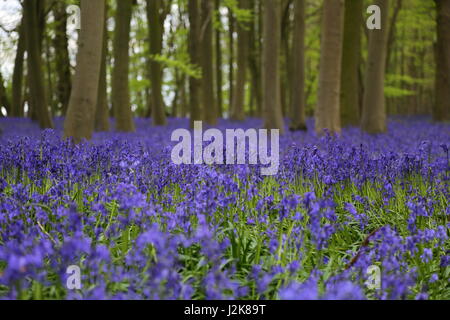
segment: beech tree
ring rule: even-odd
[[[129,132],[135,130],[133,118],[133,114],[131,109],[129,85],[129,52],[130,30],[130,25],[131,21],[133,4],[134,0],[117,0],[116,24],[115,28],[113,53],[114,57],[114,65],[112,77],[112,106],[114,111],[116,122],[116,130],[124,132]]]
[[[95,130],[99,132],[106,131],[110,131],[109,112],[108,104],[107,85],[107,66],[106,66],[108,51],[107,21],[106,17],[105,15],[104,24],[104,28],[102,49],[101,64],[100,70],[98,91],[97,100],[96,110],[95,115]],[[105,12],[109,11],[105,0]]]
[[[305,117],[305,102],[306,104],[305,95],[305,47],[304,43],[305,39],[305,0],[296,0],[294,3],[294,24],[292,58],[292,67],[293,65],[291,80],[292,89],[291,92],[291,108],[290,106],[291,118],[290,129],[295,131],[298,130],[306,130]]]
[[[437,42],[435,45],[436,73],[436,99],[435,106],[433,109],[433,119],[436,121],[446,121],[450,120],[450,0],[435,0],[437,11]]]
[[[389,0],[378,0],[374,3],[379,6],[381,10],[381,29],[369,30],[369,42],[368,55],[365,76],[365,88],[363,101],[362,122],[362,128],[369,133],[374,134],[381,133],[386,131],[386,112],[384,90],[386,62],[388,38],[388,22]]]
[[[10,113],[11,111],[11,105],[9,99],[7,95],[5,86],[4,85],[4,80],[2,75],[0,72],[0,108],[3,107],[5,108],[7,113]],[[3,116],[3,113],[0,112],[1,114],[0,116]]]
[[[45,86],[43,70],[42,71],[41,42],[40,43],[42,28],[39,22],[41,12],[43,8],[41,1],[31,0],[24,0],[23,4],[25,25],[26,43],[28,74],[28,82],[30,94],[28,102],[32,111],[38,120],[41,128],[53,128],[53,123],[48,108],[48,103]]]
[[[341,86],[340,108],[341,112],[341,124],[343,127],[350,126],[356,126],[360,124],[360,94],[359,72],[361,52],[361,35],[363,20],[363,1],[345,1],[345,14],[344,23],[343,46],[342,63]]]
[[[234,92],[232,99],[231,112],[231,120],[242,121],[245,119],[245,112],[244,107],[246,87],[248,69],[247,71],[248,62],[250,33],[250,28],[248,23],[244,21],[238,21],[238,35],[237,58],[237,68]],[[239,5],[240,9],[246,10],[250,9],[250,0],[240,0]]]
[[[167,13],[162,0],[147,0],[147,15],[149,23],[150,53],[153,56],[162,54],[163,28],[165,17]],[[160,63],[151,57],[150,66],[150,76],[152,92],[151,97],[152,116],[153,124],[158,126],[165,125],[167,121],[166,118],[164,102],[162,95],[162,68]]]
[[[322,20],[322,28],[321,51],[318,90],[318,97],[316,111],[316,132],[322,134],[324,129],[328,129],[332,133],[339,133],[341,129],[340,124],[340,97],[341,75],[342,40],[344,5],[344,1],[340,0],[324,0]]]
[[[264,127],[267,129],[279,129],[282,134],[284,131],[284,124],[281,107],[280,94],[279,56],[280,44],[280,33],[281,27],[280,23],[281,7],[281,0],[267,0],[265,3],[264,13],[263,58],[263,99]]]
[[[61,1],[55,1],[53,8],[53,13],[55,21],[55,36],[53,42],[55,50],[55,70],[57,74],[56,81],[56,94],[58,102],[64,114],[66,113],[70,97],[71,89],[71,73],[69,56],[67,30],[66,31],[67,21],[66,4]]]
[[[202,79],[201,81],[202,91],[202,103],[204,110],[204,114],[206,122],[211,125],[215,125],[217,122],[217,107],[215,99],[214,84],[214,71],[213,48],[213,24],[214,2],[211,0],[201,0],[201,31],[200,29],[201,55]]]
[[[94,117],[94,128],[98,131],[109,130],[111,116],[116,118],[114,130],[125,132],[134,130],[134,116],[152,117],[152,125],[163,126],[169,122],[167,117],[189,117],[191,121],[205,121],[214,126],[221,116],[238,122],[252,116],[263,118],[265,127],[283,128],[284,117],[289,119],[289,130],[305,130],[308,117],[315,117],[317,132],[322,133],[325,129],[338,133],[342,127],[359,125],[369,133],[385,132],[388,115],[432,115],[435,121],[446,121],[450,115],[448,108],[449,92],[448,0],[393,0],[391,9],[387,1],[331,0],[118,0],[105,16],[114,13],[110,40],[107,30],[103,30],[100,70]],[[77,21],[77,0],[21,0],[23,13],[21,23],[4,20],[0,23],[0,35],[6,35],[1,45],[5,50],[2,70],[3,84],[1,88],[2,103],[8,110],[8,116],[29,117],[44,127],[52,127],[52,116],[65,116],[73,83],[71,45],[77,31],[71,33],[73,22]],[[368,15],[369,4],[371,9],[381,6],[382,30],[370,30],[365,21],[378,27],[378,13]],[[73,10],[66,12],[69,5]]]
[[[105,0],[81,0],[81,26],[76,68],[71,96],[64,125],[64,132],[66,137],[71,137],[77,143],[84,139],[91,139],[94,126],[95,109],[97,104],[101,66],[103,42],[105,11]]]
[[[19,37],[17,46],[12,79],[12,87],[11,110],[11,115],[14,117],[24,117],[23,100],[23,87],[24,65],[24,56],[26,48],[25,37],[25,33],[24,18],[22,18],[21,24],[19,28]]]
[[[200,66],[200,33],[201,29],[200,24],[200,8],[198,0],[188,0],[188,9],[189,23],[190,23],[188,40],[190,60],[191,64],[196,66]],[[200,99],[201,80],[193,76],[189,76],[189,98],[191,127],[193,127],[194,121],[203,120],[203,112]]]

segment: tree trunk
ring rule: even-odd
[[[117,5],[116,21],[114,40],[114,65],[112,79],[112,106],[115,112],[116,124],[116,130],[123,132],[131,132],[135,130],[130,101],[129,82],[129,53],[130,27],[132,14],[133,0],[118,0]]]
[[[55,35],[53,43],[55,50],[55,67],[57,74],[57,79],[56,94],[59,106],[60,106],[63,114],[66,114],[71,92],[71,74],[68,47],[68,41],[66,28],[67,20],[66,6],[64,2],[57,1],[54,5],[53,12],[55,23]]]
[[[52,120],[49,113],[47,100],[44,83],[44,75],[42,69],[42,64],[40,39],[42,31],[40,25],[40,21],[39,2],[35,0],[24,0],[24,10],[27,51],[28,73],[29,77],[30,101],[29,100],[30,107],[35,113],[39,121],[39,124],[42,129],[49,128],[53,128]]]
[[[230,115],[232,111],[231,109],[232,107],[234,92],[234,60],[235,42],[234,38],[235,28],[235,23],[236,21],[230,8],[228,8],[228,18],[229,28],[228,32],[229,40],[229,62],[228,60],[229,68],[228,76],[229,80],[229,103],[228,114]]]
[[[3,107],[5,108],[8,116],[11,116],[11,105],[9,99],[7,95],[6,89],[4,85],[4,80],[1,73],[0,74],[0,108]],[[1,117],[4,116],[3,115],[0,109],[0,118]]]
[[[294,3],[294,20],[293,41],[292,58],[293,70],[288,70],[288,74],[292,72],[291,81],[292,90],[291,91],[291,120],[290,129],[294,131],[299,130],[306,130],[305,115],[305,105],[306,101],[305,96],[305,43],[304,45],[305,37],[305,0],[296,0]]]
[[[201,0],[201,17],[202,21],[201,26],[201,32],[200,36],[202,49],[201,54],[202,78],[202,104],[204,108],[206,122],[210,125],[216,125],[217,121],[217,108],[214,93],[214,72],[213,49],[213,24],[214,2],[210,0]]]
[[[77,62],[72,91],[64,127],[65,137],[72,137],[75,143],[79,143],[83,139],[91,139],[94,126],[95,109],[97,104],[102,55],[105,14],[105,0],[81,0],[81,28],[79,42],[79,50],[77,56]]]
[[[222,64],[223,60],[222,56],[221,35],[221,31],[218,27],[215,32],[215,43],[216,65],[216,85],[217,107],[218,117],[223,117],[223,91],[222,93],[223,79]],[[215,7],[218,12],[220,9],[220,0],[215,0]],[[220,23],[220,21],[217,22]]]
[[[292,84],[290,80],[291,75],[289,70],[292,70],[291,61],[290,42],[291,34],[291,4],[292,0],[282,0],[281,5],[281,47],[280,74],[280,89],[281,105],[283,117],[289,117],[290,95],[290,88]]]
[[[332,133],[340,133],[340,94],[342,47],[343,19],[344,11],[344,2],[341,0],[325,0],[323,9],[322,24],[321,54],[319,72],[318,97],[316,112],[316,129],[317,133],[322,134],[325,129]]]
[[[17,47],[15,60],[12,81],[12,104],[11,108],[13,117],[24,117],[23,103],[23,99],[22,95],[23,91],[24,60],[24,55],[26,47],[25,38],[25,32],[24,19],[22,19],[21,27],[20,25],[19,30],[19,38]]]
[[[370,30],[368,55],[366,72],[364,97],[363,101],[362,128],[369,133],[374,134],[386,132],[386,113],[384,89],[388,35],[388,22],[389,0],[378,0],[374,3],[380,7],[381,11],[381,30]]]
[[[253,21],[251,27],[249,45],[250,43],[249,53],[249,66],[251,74],[252,88],[252,94],[254,98],[254,102],[256,106],[254,114],[259,117],[262,116],[262,95],[261,64],[261,50],[260,46],[261,40],[261,20],[262,22],[261,13],[261,2],[259,1],[252,0],[253,4],[252,8],[254,9]]]
[[[436,101],[433,110],[433,119],[436,121],[446,121],[450,120],[450,0],[435,0],[437,8],[437,42],[435,46],[436,68]]]
[[[238,22],[238,40],[237,63],[237,70],[235,86],[231,109],[231,119],[235,121],[241,121],[245,120],[245,113],[244,106],[247,77],[247,72],[249,49],[249,42],[250,38],[249,31],[249,24],[242,22]],[[250,10],[250,0],[239,0],[239,6],[241,10]]]
[[[107,20],[105,15],[103,41],[101,63],[99,79],[98,95],[98,99],[96,107],[95,118],[95,130],[98,132],[109,131],[110,129],[109,116],[107,90],[107,72],[106,63],[108,52],[108,45]],[[107,11],[108,6],[105,3],[105,14]]]
[[[199,46],[200,34],[200,9],[198,0],[188,0],[188,10],[190,26],[189,31],[189,52],[191,63],[196,66],[200,66],[200,50]],[[200,104],[200,96],[201,80],[190,76],[189,81],[189,91],[190,117],[191,127],[193,127],[195,121],[199,121],[203,120],[203,113],[202,107]]]
[[[150,57],[151,58],[150,65],[150,73],[152,93],[151,95],[152,101],[151,105],[152,107],[152,115],[153,125],[158,126],[164,126],[167,122],[164,103],[162,95],[162,69],[161,64]],[[147,0],[147,13],[149,25],[150,49],[150,53],[152,56],[157,55],[161,55],[162,51],[163,31],[163,25],[164,21],[161,17],[162,0]]]
[[[280,33],[281,29],[280,19],[281,13],[281,0],[267,0],[265,3],[264,13],[263,58],[263,97],[264,127],[267,129],[279,129],[282,134],[284,131],[284,126],[281,107],[280,94],[279,56],[281,37]]]
[[[359,82],[358,75],[360,63],[361,49],[361,31],[363,20],[363,1],[345,1],[345,7],[344,30],[343,40],[342,63],[341,86],[341,94],[340,98],[341,108],[341,124],[343,127],[352,126],[356,126],[360,124],[359,87]]]

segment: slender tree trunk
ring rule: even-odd
[[[49,113],[44,81],[44,75],[42,69],[42,64],[40,38],[42,31],[40,27],[40,23],[39,1],[33,0],[24,0],[24,10],[27,50],[27,56],[29,81],[30,95],[30,107],[35,113],[39,121],[39,124],[42,129],[47,128],[53,128],[52,120]]]
[[[202,105],[204,106],[206,122],[211,125],[215,125],[217,122],[217,109],[214,90],[214,72],[213,49],[213,24],[214,2],[210,0],[201,0],[201,19],[202,17],[200,40],[201,38],[201,48],[202,84]]]
[[[223,94],[222,90],[223,84],[223,77],[222,66],[223,60],[222,56],[221,35],[221,31],[219,27],[215,31],[215,44],[216,66],[216,87],[217,105],[218,117],[223,117]],[[218,12],[220,9],[220,0],[215,0],[215,7]],[[220,11],[218,14],[220,15]]]
[[[344,1],[340,0],[324,0],[324,4],[322,20],[322,29],[321,52],[319,76],[318,99],[316,111],[316,130],[321,135],[326,128],[332,133],[340,133],[340,94],[342,47],[343,21],[344,11]]]
[[[64,2],[56,1],[53,8],[53,13],[55,21],[55,35],[53,43],[55,50],[55,67],[57,74],[57,81],[56,92],[58,103],[62,110],[63,114],[66,114],[71,92],[71,74],[68,47],[68,41],[66,28],[67,20],[66,6]]]
[[[12,80],[12,104],[11,108],[13,117],[24,117],[23,102],[23,94],[22,96],[23,88],[24,62],[24,56],[26,44],[25,41],[25,32],[24,19],[22,19],[21,25],[19,29],[19,38],[17,47]]]
[[[343,127],[350,126],[356,126],[360,124],[359,87],[359,82],[358,75],[360,63],[361,47],[361,29],[363,21],[363,1],[345,1],[345,10],[344,27],[342,61],[341,90],[341,95],[340,99],[341,107],[341,123]]]
[[[232,111],[233,98],[234,94],[234,60],[235,42],[234,38],[235,28],[235,19],[232,11],[229,7],[228,10],[228,16],[229,28],[228,32],[229,40],[229,62],[228,60],[229,68],[228,76],[229,80],[229,103],[228,114],[230,115]]]
[[[292,58],[293,70],[288,70],[288,74],[292,72],[291,81],[292,88],[291,93],[291,120],[290,129],[295,131],[298,130],[306,130],[305,115],[305,105],[306,101],[305,96],[305,19],[305,0],[296,0],[294,3],[294,22],[293,41]]]
[[[291,23],[290,8],[292,0],[282,0],[281,5],[281,45],[280,52],[281,50],[280,71],[280,92],[282,111],[283,117],[289,117],[290,95],[290,89],[291,85],[290,76],[290,70],[292,70],[291,61],[290,43],[291,33]]]
[[[53,73],[51,60],[50,47],[50,38],[46,36],[45,35],[44,41],[45,39],[45,55],[46,71],[47,75],[46,80],[47,80],[46,95],[48,99],[48,103],[50,107],[50,114],[52,118],[55,114],[56,109],[56,105],[54,97],[55,89],[53,85],[52,75]]]
[[[231,109],[231,119],[237,121],[241,121],[245,120],[245,113],[244,106],[247,77],[247,72],[249,49],[249,42],[250,38],[249,31],[249,24],[242,22],[238,22],[238,40],[237,63],[237,70],[235,86]],[[239,0],[239,6],[241,10],[250,10],[250,0]]]
[[[363,103],[362,124],[362,128],[369,133],[374,134],[381,133],[386,131],[386,113],[384,89],[388,35],[388,22],[389,0],[378,0],[374,3],[380,7],[381,11],[381,30],[370,30],[368,58],[367,63],[365,83],[365,89]]]
[[[254,115],[258,116],[262,116],[262,98],[261,59],[261,49],[260,45],[261,41],[261,32],[260,27],[262,26],[260,22],[262,20],[261,15],[261,2],[259,1],[252,0],[252,7],[255,12],[253,16],[253,21],[251,25],[250,32],[250,38],[249,45],[250,43],[249,54],[249,66],[251,74],[252,88],[252,92],[256,106],[255,110]]]
[[[281,0],[267,0],[265,3],[264,13],[263,60],[263,99],[264,121],[264,127],[267,129],[279,129],[280,133],[284,133],[284,125],[281,107],[280,94],[279,56],[281,37],[281,25],[280,21],[281,11]]]
[[[199,66],[201,65],[200,58],[200,46],[199,48],[201,26],[200,25],[200,9],[198,0],[188,0],[188,10],[190,26],[189,31],[189,52],[191,63],[194,65]],[[193,127],[195,121],[203,120],[203,109],[201,105],[200,106],[201,100],[200,94],[201,84],[201,80],[190,76],[189,81],[189,95],[190,113],[191,126]]]
[[[75,143],[79,143],[83,139],[91,139],[94,128],[95,114],[95,109],[97,104],[99,88],[102,55],[105,14],[105,0],[81,0],[81,28],[79,42],[79,50],[77,56],[77,62],[72,91],[67,112],[64,128],[65,137],[72,137]]]
[[[164,126],[167,122],[164,103],[162,95],[162,68],[160,63],[151,58],[150,65],[150,71],[152,94],[151,93],[152,103],[152,115],[153,125],[158,126]],[[161,55],[162,51],[163,33],[163,20],[161,21],[162,0],[147,0],[147,13],[149,24],[150,50],[150,55]]]
[[[112,105],[115,113],[116,123],[116,130],[123,132],[131,132],[135,130],[133,115],[130,102],[129,81],[129,55],[130,27],[132,14],[133,0],[118,0],[117,4],[116,23],[114,39],[114,65],[112,79]]]
[[[437,42],[435,46],[436,70],[436,101],[433,110],[433,119],[436,121],[446,121],[450,120],[450,0],[435,0],[437,8]]]
[[[11,116],[11,105],[9,99],[7,95],[6,89],[4,85],[4,80],[1,73],[0,74],[0,108],[3,107],[6,109],[8,117],[9,116]],[[3,115],[2,111],[1,113],[0,111],[0,117],[4,116]]]
[[[106,15],[107,9],[108,7],[105,3],[105,17],[104,22],[103,41],[101,62],[99,80],[98,93],[98,97],[95,114],[95,129],[97,132],[110,131],[109,112],[108,108],[107,85],[107,72],[106,63],[108,52],[108,39]]]

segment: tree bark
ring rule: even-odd
[[[252,93],[254,101],[256,107],[253,116],[262,117],[262,99],[261,58],[261,49],[260,45],[261,41],[262,12],[261,7],[261,2],[259,1],[252,0],[252,7],[255,13],[253,16],[253,21],[251,25],[250,38],[249,45],[250,43],[249,53],[249,68],[251,73],[252,89]]]
[[[366,72],[364,97],[363,101],[362,128],[367,132],[373,134],[382,133],[386,131],[386,111],[384,91],[384,86],[388,36],[388,22],[389,0],[378,0],[374,3],[379,6],[381,10],[381,30],[370,30],[368,55]]]
[[[53,13],[55,21],[55,35],[53,43],[55,50],[55,67],[57,74],[56,94],[58,102],[63,114],[66,114],[71,92],[71,74],[68,47],[68,42],[66,26],[68,17],[66,11],[66,6],[64,2],[56,1],[53,8]]]
[[[135,130],[130,101],[129,82],[129,48],[131,20],[132,14],[133,0],[118,0],[117,5],[116,21],[114,40],[114,65],[112,79],[112,106],[115,112],[116,124],[116,130],[123,132],[131,132]]]
[[[0,108],[3,107],[5,108],[8,116],[12,115],[11,114],[11,105],[9,99],[7,95],[6,89],[4,85],[4,80],[1,73],[0,74]],[[3,114],[0,109],[0,117],[3,117]]]
[[[433,119],[436,121],[446,121],[450,120],[450,0],[435,0],[437,8],[437,42],[435,46],[436,70],[436,101],[433,110]]]
[[[363,1],[345,1],[345,7],[344,30],[343,40],[342,63],[341,86],[341,94],[340,98],[341,108],[341,124],[343,127],[352,126],[356,126],[360,124],[359,83],[358,75],[361,57],[361,31],[363,20]]]
[[[210,0],[201,0],[201,19],[202,19],[200,36],[202,49],[201,54],[202,80],[202,104],[204,108],[206,122],[210,125],[216,125],[217,121],[217,108],[214,91],[214,72],[213,49],[213,24],[214,2]]]
[[[230,115],[233,102],[234,90],[234,60],[235,42],[234,37],[236,20],[231,9],[232,8],[228,8],[228,23],[229,31],[228,29],[229,45],[229,59],[228,64],[229,70],[228,74],[229,90],[229,103],[228,114]]]
[[[108,108],[107,85],[107,72],[106,63],[108,52],[108,40],[106,14],[108,7],[105,2],[105,12],[103,40],[102,51],[101,63],[100,70],[98,92],[98,97],[95,114],[95,129],[97,132],[110,131],[109,112]]]
[[[318,97],[316,112],[316,132],[322,135],[326,128],[331,133],[340,133],[340,94],[342,47],[343,19],[344,11],[344,2],[341,0],[325,0],[323,9],[322,24],[321,54],[319,72]]]
[[[215,45],[216,67],[216,85],[217,107],[218,117],[223,117],[223,91],[222,93],[223,79],[222,64],[223,60],[222,55],[221,31],[219,27],[215,31]],[[218,12],[220,9],[220,0],[215,0],[215,7]]]
[[[152,94],[151,93],[152,103],[151,102],[152,110],[152,115],[153,125],[158,126],[164,126],[167,122],[164,103],[162,95],[162,68],[160,63],[151,58],[150,65],[150,71]],[[162,5],[162,0],[147,0],[147,14],[149,23],[150,53],[152,56],[161,55],[162,51],[163,33],[163,26],[164,20],[161,13]]]
[[[12,81],[12,104],[11,108],[13,117],[24,117],[23,100],[23,86],[24,64],[24,55],[26,47],[25,38],[25,32],[24,19],[22,19],[21,27],[20,25],[19,30],[19,38],[17,47],[15,60]]]
[[[290,78],[291,78],[291,74],[290,70],[292,70],[291,59],[291,52],[290,48],[292,23],[291,22],[291,6],[292,0],[282,0],[281,5],[281,43],[280,54],[281,58],[280,63],[280,88],[281,106],[283,117],[289,117],[289,110],[291,94],[290,88],[292,84]]]
[[[280,94],[279,56],[281,37],[280,33],[281,29],[280,19],[281,13],[281,0],[267,0],[265,3],[264,13],[263,58],[263,97],[264,127],[267,129],[279,129],[281,134],[285,132],[281,107]]]
[[[72,137],[75,143],[79,143],[83,139],[91,139],[94,126],[95,109],[97,104],[102,55],[105,14],[105,0],[81,0],[81,28],[79,42],[79,50],[77,56],[77,62],[72,91],[64,127],[65,137]]]
[[[290,129],[294,131],[299,130],[306,130],[305,115],[305,49],[305,0],[296,0],[294,3],[294,22],[293,39],[292,58],[293,70],[288,70],[288,74],[292,72],[291,81],[292,90],[291,91],[291,118]]]
[[[200,50],[199,46],[200,38],[200,9],[198,0],[188,0],[188,12],[190,25],[189,32],[188,40],[189,44],[189,52],[191,63],[196,66],[200,66]],[[201,104],[200,92],[201,86],[201,80],[194,77],[189,77],[189,93],[190,115],[190,119],[191,127],[193,127],[195,121],[199,121],[203,120],[203,110]]]
[[[42,69],[41,47],[40,40],[42,32],[42,28],[40,22],[40,6],[42,4],[35,0],[24,0],[24,10],[25,24],[27,56],[30,96],[29,102],[31,110],[34,111],[38,119],[40,127],[43,129],[48,128],[53,128],[52,120],[49,113],[47,100],[44,83],[44,75]]]
[[[235,121],[241,121],[245,120],[245,114],[244,105],[246,88],[248,67],[249,44],[250,38],[249,31],[250,26],[246,23],[241,21],[242,22],[238,22],[238,40],[237,63],[237,70],[235,86],[231,109],[231,119]],[[241,10],[250,10],[250,0],[239,0],[239,6]]]

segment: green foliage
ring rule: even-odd
[[[385,86],[384,90],[385,94],[386,97],[391,98],[397,98],[410,96],[414,96],[416,92],[409,90],[396,87],[389,86]]]
[[[179,70],[191,77],[192,77],[199,79],[203,76],[202,75],[201,68],[192,64],[189,63],[188,60],[180,60],[172,59],[165,55],[152,55],[151,57],[153,60],[158,62],[168,67]]]
[[[239,3],[238,0],[224,0],[224,5],[229,8],[232,12],[237,21],[241,23],[248,23],[252,21],[253,19],[253,12],[252,10],[242,9],[239,7]]]

